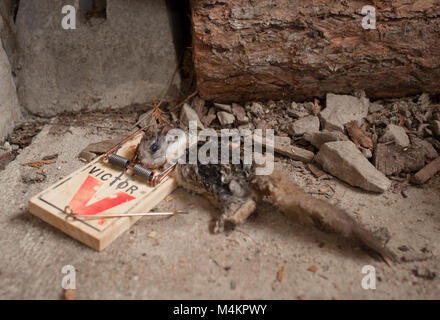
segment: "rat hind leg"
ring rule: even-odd
[[[224,231],[225,224],[230,224],[234,226],[239,225],[246,221],[247,218],[254,212],[256,208],[256,204],[255,200],[250,197],[242,200],[242,201],[229,204],[226,206],[223,212],[220,216],[215,222],[213,229],[213,233],[220,233]]]

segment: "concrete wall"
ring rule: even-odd
[[[19,106],[15,84],[13,78],[10,62],[8,55],[12,57],[14,48],[13,33],[13,23],[9,14],[10,10],[9,1],[2,1],[0,4],[0,144],[2,144],[7,136],[13,129],[21,119],[21,114]]]
[[[20,103],[31,113],[43,116],[50,116],[67,111],[78,111],[84,109],[99,109],[111,107],[121,107],[135,103],[151,102],[152,99],[159,99],[167,88],[178,62],[166,0],[145,1],[141,0],[107,0],[106,18],[94,17],[88,19],[85,12],[88,1],[81,0],[84,10],[80,10],[80,0],[27,0],[20,3],[17,19],[17,41],[19,49],[19,75],[18,88]],[[64,30],[61,25],[63,15],[60,10],[67,4],[73,5],[78,9],[76,13],[77,19],[76,30]]]

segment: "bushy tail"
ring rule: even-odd
[[[390,265],[392,261],[396,261],[396,256],[392,251],[382,245],[379,240],[374,237],[374,235],[343,210],[323,200],[317,199],[306,193],[292,183],[286,174],[279,171],[275,170],[273,174],[268,176],[256,176],[254,180],[255,187],[265,194],[269,196],[274,204],[290,218],[294,219],[301,223],[306,224],[313,225],[319,228],[334,231],[348,238],[357,240],[372,253],[377,255]]]

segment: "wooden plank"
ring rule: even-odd
[[[69,205],[75,213],[82,214],[98,215],[147,212],[153,208],[176,188],[176,181],[172,178],[168,178],[155,187],[151,187],[144,181],[108,164],[101,163],[98,158],[35,196],[29,200],[29,212],[38,217],[74,238],[96,250],[101,251],[142,217],[127,217],[86,221],[77,219],[68,218],[63,209]],[[135,148],[140,141],[141,135],[121,146],[118,152],[119,155],[129,158],[133,157]]]

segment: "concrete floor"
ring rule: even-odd
[[[209,234],[209,223],[216,213],[206,200],[179,189],[172,193],[172,201],[162,201],[157,209],[163,210],[176,208],[189,210],[192,214],[173,217],[169,219],[143,218],[102,252],[95,252],[30,214],[27,210],[27,202],[29,198],[84,165],[77,158],[78,153],[90,143],[114,137],[119,132],[86,127],[70,127],[70,131],[51,133],[48,124],[28,147],[0,174],[0,299],[59,299],[62,295],[61,281],[64,275],[60,272],[64,265],[73,265],[76,271],[77,296],[81,299],[369,299],[440,299],[440,175],[422,188],[408,187],[406,199],[399,193],[388,192],[381,195],[366,194],[336,180],[318,181],[299,165],[279,164],[291,173],[292,179],[310,192],[320,187],[333,189],[330,200],[351,212],[373,230],[385,226],[391,236],[388,246],[407,261],[390,267],[369,257],[365,252],[337,236],[297,225],[285,219],[283,215],[267,204],[258,208],[258,213],[245,224],[226,234],[216,235]],[[23,182],[23,175],[32,174],[33,169],[22,167],[22,163],[38,160],[53,153],[59,153],[58,163],[42,167],[47,177],[44,182],[31,184]],[[377,277],[376,290],[364,290],[360,284],[365,275],[361,272],[363,265],[374,265]],[[426,273],[426,269],[437,274],[433,280],[414,275]],[[284,267],[284,276],[280,283],[276,273]],[[408,251],[396,249],[407,245]],[[309,267],[317,267],[315,272],[309,271]]]

